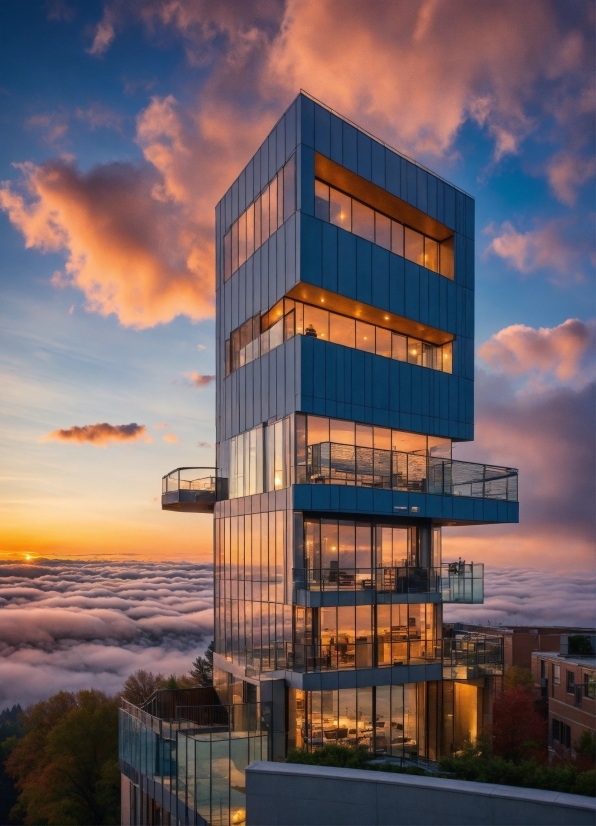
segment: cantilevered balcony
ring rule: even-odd
[[[306,464],[297,466],[296,481],[300,484],[321,484],[346,485],[447,496],[455,496],[518,502],[518,469],[480,464],[411,453],[362,447],[331,442],[322,442],[308,447]]]
[[[445,603],[482,604],[484,600],[484,567],[483,563],[447,562],[438,567],[420,567],[416,566],[359,568],[347,568],[336,565],[328,568],[316,568],[294,569],[294,583],[296,588],[308,591],[331,593],[344,592],[375,592],[379,594],[397,595],[420,594],[440,594],[440,601]]]
[[[162,478],[162,509],[186,512],[209,513],[213,512],[216,501],[227,498],[228,480],[224,478],[219,477],[217,468],[211,467],[182,467],[174,470]]]
[[[443,665],[443,680],[467,680],[487,676],[502,675],[504,670],[504,638],[500,636],[492,636],[469,633],[463,633],[450,638],[443,639],[442,661]]]

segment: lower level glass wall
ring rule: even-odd
[[[225,706],[209,707],[217,710],[210,724],[201,725],[185,720],[163,721],[123,701],[119,714],[119,756],[125,771],[127,767],[153,781],[158,805],[171,813],[176,799],[213,826],[245,823],[245,769],[253,760],[270,760],[270,705],[266,703],[248,703]]]

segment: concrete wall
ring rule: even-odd
[[[535,826],[594,824],[596,816],[596,801],[592,798],[561,793],[444,779],[345,769],[273,763],[255,762],[246,769],[247,826],[314,826],[388,824],[395,826],[421,824],[473,824],[477,826],[518,825]]]

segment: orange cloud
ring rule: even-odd
[[[526,232],[520,232],[508,221],[504,221],[498,229],[491,225],[484,231],[495,236],[486,250],[486,254],[492,253],[505,260],[514,268],[526,275],[542,269],[551,270],[566,278],[571,277],[576,280],[583,280],[576,266],[584,243],[573,245],[562,238],[563,224],[553,222]]]
[[[189,379],[191,383],[198,387],[204,387],[215,381],[216,375],[204,375],[199,373],[195,371],[183,373],[183,375]]]
[[[135,423],[124,425],[111,425],[107,423],[97,423],[92,425],[74,426],[67,429],[58,429],[44,436],[41,441],[58,441],[82,443],[89,443],[95,446],[105,447],[111,442],[136,441],[144,437],[145,441],[150,441],[147,431],[146,426]]]
[[[30,163],[19,165],[24,177],[23,191],[16,191],[9,183],[0,187],[0,204],[12,222],[24,234],[26,247],[48,252],[66,251],[65,273],[54,278],[55,285],[79,287],[87,298],[87,309],[105,315],[116,314],[122,324],[139,329],[170,321],[180,313],[197,320],[211,316],[213,287],[212,254],[213,242],[208,231],[199,226],[183,211],[153,194],[160,181],[155,171],[147,168],[137,169],[125,163],[106,164],[83,174],[64,160],[56,160],[37,166]]]
[[[479,348],[479,354],[489,366],[507,375],[516,376],[531,372],[554,375],[559,381],[566,382],[580,378],[583,372],[582,362],[589,349],[594,350],[595,339],[594,324],[586,324],[577,319],[569,319],[556,327],[537,329],[520,324],[507,327],[495,334]]]
[[[168,433],[163,436],[163,440],[166,442],[171,443],[178,443],[179,441],[178,437],[174,434],[172,433]]]

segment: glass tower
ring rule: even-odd
[[[214,684],[221,703],[270,703],[272,710],[272,758],[283,757],[290,747],[313,749],[326,743],[361,744],[375,752],[407,760],[435,760],[478,736],[490,717],[491,683],[503,671],[500,639],[461,634],[443,626],[442,607],[445,602],[479,603],[483,600],[483,565],[461,560],[443,561],[440,535],[444,526],[518,522],[517,470],[453,460],[452,443],[474,439],[474,199],[301,92],[216,206],[217,468],[180,468],[164,478],[163,508],[214,512],[215,616]]]

